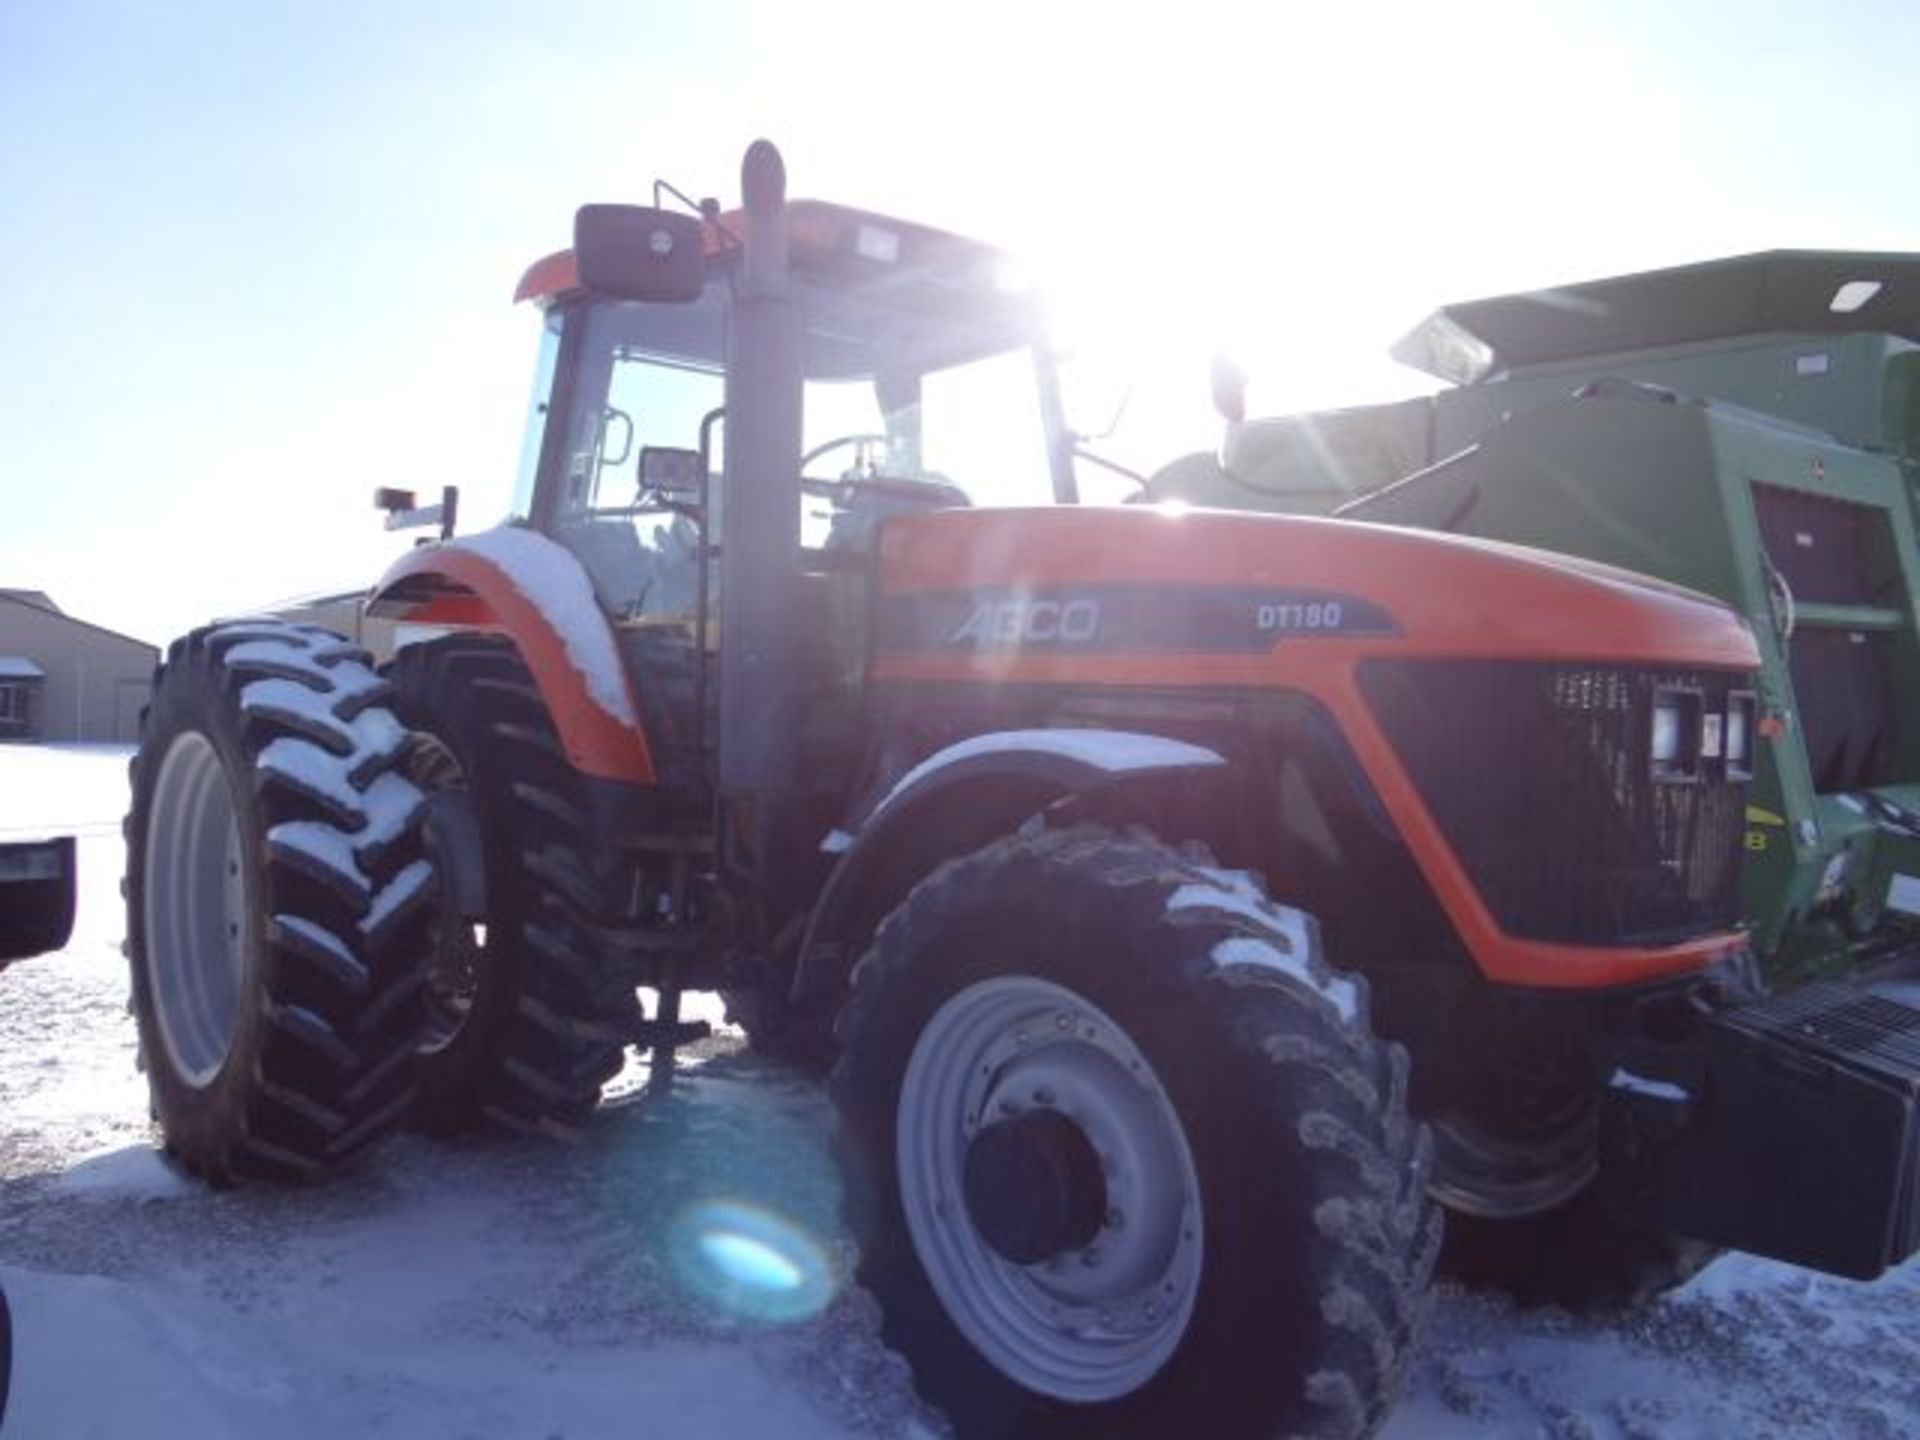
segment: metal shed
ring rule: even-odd
[[[132,743],[138,740],[139,720],[160,655],[156,646],[65,614],[44,592],[0,589],[0,740],[100,743]]]

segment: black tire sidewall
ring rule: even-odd
[[[458,763],[481,831],[480,848],[485,874],[487,943],[478,953],[472,1006],[456,1032],[442,1043],[421,1052],[421,1098],[415,1121],[426,1130],[446,1132],[468,1129],[513,985],[506,969],[516,963],[514,946],[505,941],[505,909],[518,898],[507,892],[516,884],[511,847],[503,835],[501,796],[486,756],[487,727],[481,703],[453,704],[443,691],[454,683],[447,669],[463,660],[515,663],[506,644],[475,636],[456,636],[403,648],[389,671],[397,717],[409,730],[434,738]]]
[[[578,885],[596,888],[581,834],[565,833],[516,795],[516,786],[529,782],[573,798],[579,775],[556,753],[530,768],[525,746],[510,742],[503,727],[552,729],[552,722],[517,651],[505,640],[463,633],[403,648],[388,669],[397,717],[411,730],[433,736],[458,762],[475,812],[485,875],[487,941],[479,952],[472,1009],[453,1037],[420,1055],[421,1095],[414,1123],[442,1136],[468,1132],[491,1120],[517,1128],[577,1124],[597,1099],[600,1082],[619,1068],[622,1046],[604,1039],[532,1037],[519,1007],[557,977],[542,968],[556,964],[529,939],[534,926],[573,934],[568,906],[529,866],[525,849],[529,824],[543,828],[547,845],[563,847]],[[555,1103],[503,1077],[508,1059],[567,1082],[571,1097]],[[504,702],[482,682],[527,688],[525,701]]]
[[[490,807],[475,778],[479,757],[470,726],[456,715],[418,713],[405,702],[404,691],[398,713],[410,730],[430,735],[449,750],[461,768],[467,789],[483,832],[481,849],[486,875],[488,941],[475,956],[474,991],[468,1013],[445,1041],[421,1050],[421,1097],[416,1119],[430,1130],[454,1122],[453,1113],[464,1111],[485,1065],[506,987],[499,973],[510,947],[497,943],[498,872],[488,818]],[[465,923],[442,906],[443,923]],[[438,945],[449,943],[443,934],[435,938]],[[429,824],[429,851],[434,850]]]

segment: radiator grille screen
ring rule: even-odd
[[[1711,754],[1698,759],[1688,781],[1655,780],[1651,754],[1653,696],[1664,688],[1697,692],[1704,716],[1724,716],[1729,691],[1748,689],[1751,677],[1721,673],[1480,661],[1378,661],[1361,668],[1362,691],[1430,810],[1504,931],[1517,938],[1591,945],[1659,944],[1737,925],[1741,917],[1740,872],[1746,788]]]

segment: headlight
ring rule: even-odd
[[[1756,729],[1757,698],[1753,693],[1735,691],[1728,695],[1724,743],[1726,772],[1729,779],[1750,779],[1753,772],[1753,746]]]
[[[1696,691],[1664,688],[1655,691],[1650,742],[1651,769],[1655,779],[1671,781],[1691,780],[1697,775],[1702,736],[1702,696]]]

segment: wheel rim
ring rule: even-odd
[[[1011,975],[975,984],[948,999],[922,1031],[908,1063],[896,1117],[896,1154],[901,1201],[921,1265],[949,1316],[973,1346],[1003,1374],[1031,1391],[1070,1402],[1093,1403],[1129,1395],[1153,1377],[1177,1349],[1193,1312],[1201,1266],[1204,1221],[1197,1172],[1179,1116],[1143,1052],[1110,1016],[1071,989],[1030,977]],[[1107,1214],[1091,1243],[1063,1249],[1037,1264],[1016,1264],[988,1242],[965,1202],[968,1152],[985,1129],[1041,1109],[1057,1112],[1084,1133],[1101,1165]]]
[[[173,741],[162,758],[150,811],[144,880],[145,951],[150,993],[162,1044],[175,1073],[190,1086],[203,1089],[220,1071],[232,1050],[250,970],[249,877],[232,789],[224,767],[211,742],[200,732],[184,732]]]
[[[472,824],[471,813],[455,817],[447,800],[463,806],[470,792],[465,771],[451,748],[430,732],[416,731],[411,735],[407,774],[426,794],[426,845],[436,860],[435,871],[441,892],[435,912],[439,917],[425,985],[428,1014],[427,1030],[419,1048],[423,1053],[433,1053],[450,1045],[467,1025],[479,996],[487,932],[484,920],[462,914],[451,865],[445,862],[441,831],[450,824]]]

